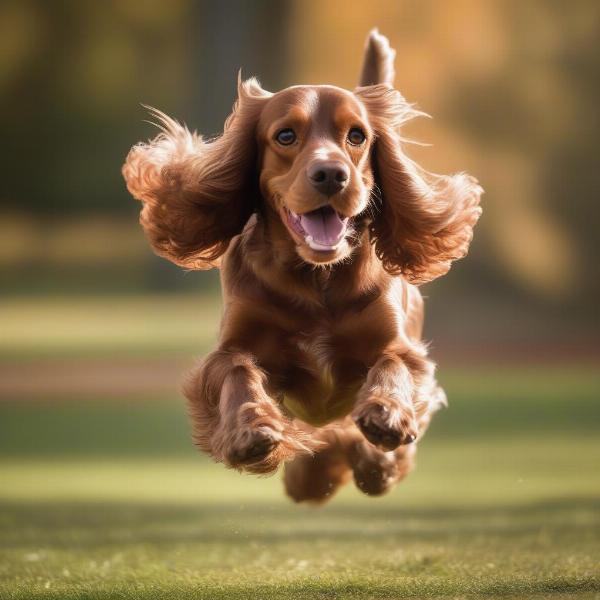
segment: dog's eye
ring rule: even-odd
[[[296,135],[294,131],[290,128],[286,128],[279,131],[276,136],[276,141],[280,144],[285,146],[290,145],[296,140]]]
[[[348,142],[353,145],[358,146],[364,143],[366,139],[366,135],[360,128],[354,127],[349,132],[347,138]]]

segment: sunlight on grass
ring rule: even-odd
[[[546,499],[588,498],[600,493],[600,482],[597,477],[587,477],[600,462],[600,447],[594,437],[584,437],[578,440],[520,437],[507,444],[497,437],[490,439],[477,439],[437,442],[433,439],[424,439],[419,452],[418,468],[395,492],[375,502],[365,499],[350,486],[335,500],[336,504],[351,502],[371,503],[371,507],[378,510],[388,505],[415,507],[440,504],[442,498],[444,507],[486,506],[495,504],[514,505]],[[209,462],[206,458],[192,453],[190,447],[190,456],[178,459],[124,458],[82,460],[59,458],[53,460],[35,459],[4,459],[0,463],[3,484],[0,490],[0,500],[74,501],[198,503],[215,502],[225,506],[257,501],[266,501],[287,504],[279,477],[258,477],[240,474]]]
[[[595,438],[568,439],[520,438],[507,443],[499,438],[437,442],[428,439],[420,450],[419,469],[389,495],[380,499],[365,498],[350,485],[324,509],[294,505],[284,496],[279,476],[266,479],[236,474],[195,455],[167,460],[138,458],[73,460],[13,459],[0,462],[0,597],[5,598],[191,598],[436,598],[535,598],[586,597],[586,593],[599,592],[597,552],[600,533],[598,465],[600,454]]]
[[[350,484],[322,508],[295,505],[284,495],[280,474],[267,478],[242,475],[212,463],[193,449],[183,400],[172,385],[152,393],[114,390],[111,399],[97,391],[61,396],[42,387],[27,400],[9,387],[0,406],[0,598],[10,600],[207,599],[385,599],[408,598],[597,599],[599,594],[600,510],[599,378],[596,370],[583,366],[555,368],[524,367],[457,370],[445,365],[439,373],[450,400],[449,407],[438,414],[419,448],[417,469],[389,495],[378,499],[364,497]],[[74,369],[96,357],[106,368],[102,376],[111,377],[110,365],[142,358],[153,373],[163,361],[201,354],[213,345],[219,318],[219,304],[214,297],[174,296],[0,301],[0,357],[6,369],[25,361],[34,377],[37,359],[51,367],[64,359]]]
[[[220,301],[217,295],[179,295],[145,296],[49,298],[11,298],[0,301],[0,357],[47,357],[68,356],[79,357],[83,355],[108,356],[127,354],[145,355],[155,353],[197,354],[204,351],[215,342],[220,318]]]

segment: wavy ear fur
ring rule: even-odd
[[[153,110],[162,132],[150,142],[136,145],[130,151],[122,170],[128,188],[132,195],[143,202],[140,220],[147,236],[156,253],[184,267],[194,269],[207,269],[217,265],[218,258],[225,252],[232,237],[240,233],[255,208],[257,188],[255,126],[265,101],[272,95],[262,89],[254,78],[238,84],[238,99],[231,114],[226,121],[223,135],[213,140],[205,140],[161,112]]]
[[[371,226],[371,238],[377,254],[387,271],[395,275],[402,275],[415,285],[428,282],[446,273],[454,260],[465,257],[472,237],[472,230],[481,213],[479,202],[483,191],[476,179],[464,173],[448,176],[434,175],[423,170],[405,155],[399,130],[403,123],[422,114],[405,101],[399,92],[387,85],[375,85],[356,89],[355,93],[366,106],[371,124],[376,134],[374,157],[379,206]]]

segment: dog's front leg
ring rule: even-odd
[[[395,450],[399,445],[409,444],[415,441],[419,433],[414,401],[416,390],[415,377],[409,366],[411,362],[407,353],[391,352],[383,355],[369,370],[366,381],[359,392],[356,404],[352,414],[355,423],[369,442],[386,451]]]
[[[297,452],[310,452],[310,441],[308,436],[299,430],[282,414],[277,402],[266,392],[266,375],[256,364],[252,356],[246,352],[219,350],[209,355],[192,376],[185,389],[192,421],[194,441],[199,448],[212,455],[214,459],[231,467],[256,473],[268,473],[276,470],[281,462],[292,458]]]

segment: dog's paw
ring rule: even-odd
[[[415,445],[401,446],[392,452],[380,450],[364,439],[354,446],[351,464],[355,483],[358,489],[369,496],[377,496],[387,493],[393,486],[410,472],[414,463]]]
[[[354,481],[359,490],[370,496],[378,496],[384,494],[392,488],[398,478],[397,471],[396,462],[392,453],[388,452],[381,452],[375,449],[371,446],[372,450],[379,453],[375,456],[369,456],[367,452],[362,453],[366,456],[361,456],[353,466]],[[362,443],[369,445],[366,441]]]
[[[418,430],[414,415],[411,410],[401,406],[393,406],[376,402],[368,402],[363,404],[353,416],[354,421],[367,440],[377,447],[390,452],[401,445],[409,444],[417,440]]]
[[[258,428],[245,428],[238,431],[234,437],[227,453],[226,462],[231,466],[235,468],[243,468],[255,472],[261,472],[269,470],[268,464],[269,458],[276,450],[280,442],[280,435],[266,426]]]
[[[267,474],[275,472],[281,463],[290,460],[298,453],[311,453],[319,444],[318,440],[313,440],[311,434],[296,427],[294,423],[282,415],[278,407],[270,402],[246,402],[237,408],[234,413],[225,414],[211,438],[211,455],[218,461],[231,468],[257,474]]]

